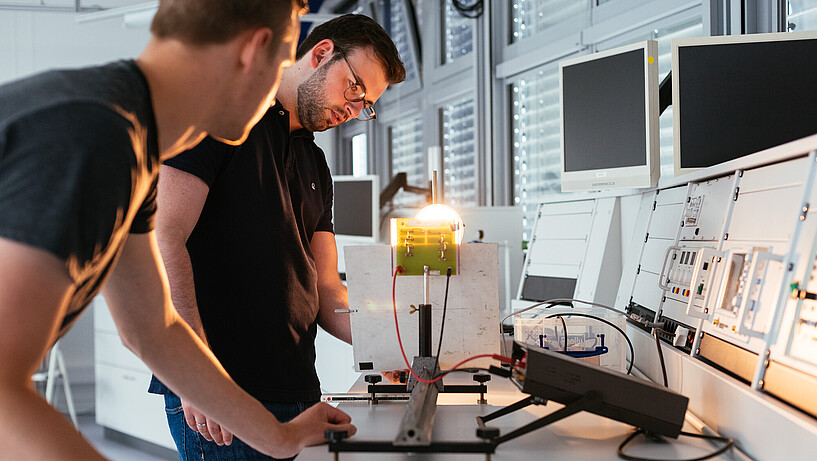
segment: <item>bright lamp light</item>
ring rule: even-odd
[[[432,204],[426,206],[417,213],[415,219],[419,221],[432,222],[447,221],[456,224],[455,238],[455,242],[458,246],[461,243],[464,232],[464,225],[462,220],[458,213],[451,207],[443,204]]]

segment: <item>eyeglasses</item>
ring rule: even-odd
[[[347,101],[355,103],[363,101],[363,107],[356,118],[361,121],[368,121],[376,118],[376,113],[371,102],[365,100],[366,90],[363,84],[359,83],[359,79],[351,67],[345,54],[341,48],[337,47],[336,48],[342,56],[354,79],[353,83],[344,91],[344,96]]]

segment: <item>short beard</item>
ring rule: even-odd
[[[330,62],[320,68],[304,82],[299,85],[297,91],[297,105],[298,115],[301,125],[306,129],[313,132],[325,131],[329,128],[326,118],[323,102],[326,101],[325,88],[325,82]]]

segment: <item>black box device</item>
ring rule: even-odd
[[[676,439],[682,429],[689,398],[647,381],[587,363],[579,359],[534,346],[514,342],[514,358],[521,357],[524,353],[523,365],[517,365],[512,376],[513,382],[524,392],[534,396],[568,405],[591,396],[596,403],[583,410]]]

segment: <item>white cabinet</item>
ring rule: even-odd
[[[95,377],[96,422],[100,425],[137,438],[171,449],[175,451],[175,445],[171,437],[165,415],[163,398],[159,395],[149,394],[147,390],[152,373],[143,362],[123,345],[118,335],[112,318],[102,297],[96,297],[91,306],[94,311]]]

